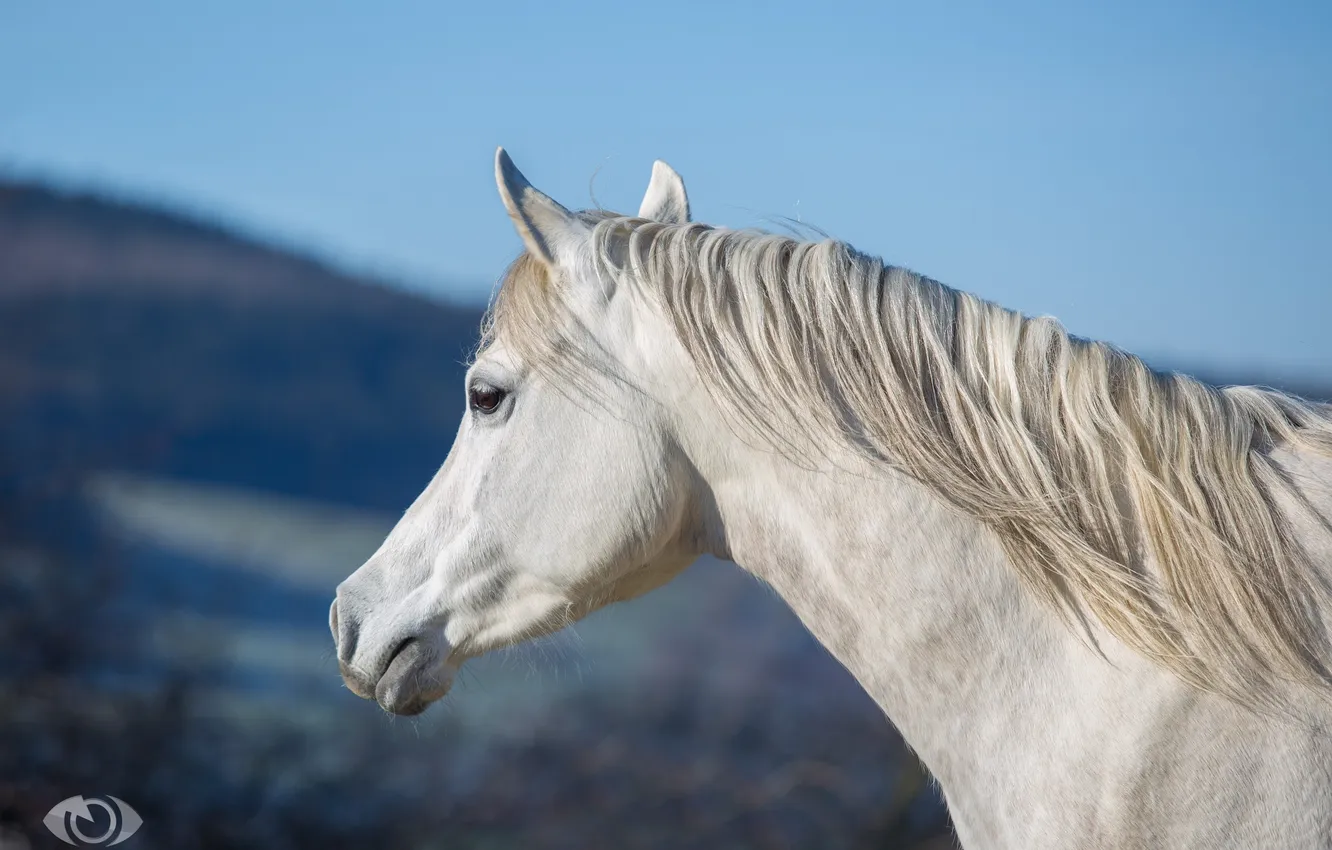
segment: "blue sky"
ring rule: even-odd
[[[789,215],[871,252],[1027,313],[1058,315],[1074,333],[1108,340],[1148,356],[1270,375],[1332,375],[1332,3],[1318,2],[868,2],[470,3],[107,3],[70,6],[32,1],[7,4],[0,21],[0,168],[167,201],[450,298],[481,301],[519,246],[494,192],[491,156],[501,143],[536,184],[569,206],[588,206],[590,180],[602,205],[634,212],[656,157],[683,173],[698,219],[728,226],[761,225]]]

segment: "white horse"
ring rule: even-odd
[[[966,848],[1332,848],[1332,680],[1327,626],[1332,606],[1332,410],[1259,388],[1214,389],[1187,377],[1153,373],[1140,360],[860,254],[845,245],[693,225],[681,178],[659,161],[638,216],[569,211],[531,186],[500,149],[496,165],[500,195],[526,246],[501,285],[466,385],[467,410],[447,461],[372,558],[339,587],[330,619],[347,687],[396,714],[415,714],[443,695],[465,659],[558,629],[601,607],[663,585],[703,553],[734,561],[770,584],[881,706],[938,780]]]

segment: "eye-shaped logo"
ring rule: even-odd
[[[66,843],[75,846],[116,845],[130,838],[142,826],[142,818],[126,802],[108,795],[87,797],[75,796],[60,802],[45,816],[43,823],[51,833]]]

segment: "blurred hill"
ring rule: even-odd
[[[439,303],[345,274],[209,224],[104,198],[61,193],[32,184],[0,183],[0,440],[12,447],[24,474],[49,476],[52,469],[109,467],[254,486],[279,493],[308,495],[397,512],[415,496],[447,453],[462,407],[463,364],[476,338],[482,308]]]

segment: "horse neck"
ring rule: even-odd
[[[729,445],[717,453],[709,481],[726,542],[719,553],[771,584],[824,646],[856,676],[942,785],[960,829],[974,808],[977,821],[987,820],[992,807],[1008,805],[1015,811],[1040,798],[1031,760],[1049,758],[1050,744],[1085,751],[1088,759],[1104,759],[1106,730],[1122,729],[1127,715],[1179,693],[1176,683],[1111,641],[1107,647],[1114,665],[1107,664],[1021,585],[995,537],[980,522],[957,513],[920,485],[894,473],[809,472],[772,454]]]
[[[1189,687],[1090,621],[1095,648],[1023,585],[995,535],[980,522],[951,508],[925,486],[892,471],[865,468],[847,457],[831,468],[813,472],[737,437],[703,402],[684,402],[678,425],[682,446],[711,496],[711,553],[731,560],[770,584],[828,650],[848,668],[938,779],[964,846],[1062,847],[1077,845],[1159,847],[1154,830],[1197,827],[1178,815],[1196,805],[1199,770],[1209,771],[1205,786],[1217,802],[1203,815],[1199,846],[1255,846],[1247,839],[1300,812],[1319,791],[1305,779],[1332,770],[1325,734],[1249,713],[1228,701]],[[1332,459],[1278,452],[1278,461],[1314,513],[1285,493],[1282,505],[1332,583]],[[1272,793],[1235,815],[1227,789],[1243,786],[1257,753],[1262,753]],[[1305,708],[1316,729],[1332,728],[1332,715],[1323,702]],[[1224,837],[1226,817],[1242,817],[1249,831]],[[1106,799],[1123,802],[1121,810],[1104,809]]]

